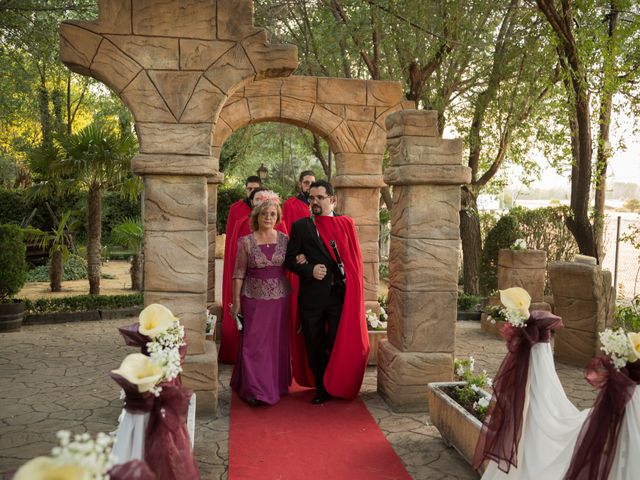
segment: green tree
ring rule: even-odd
[[[70,180],[73,186],[87,192],[87,257],[90,294],[95,295],[100,293],[101,243],[101,211],[102,193],[108,189],[120,190],[133,198],[137,196],[141,188],[140,179],[131,175],[130,162],[137,149],[137,142],[132,132],[118,132],[104,124],[94,123],[69,136],[61,136],[58,141],[64,153],[63,157],[57,162],[58,175]]]
[[[143,276],[142,253],[142,249],[144,237],[144,230],[141,218],[126,218],[112,229],[111,236],[112,241],[123,246],[128,249],[134,252],[131,259],[131,266],[130,271],[132,286],[132,290],[143,291]]]

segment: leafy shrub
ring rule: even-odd
[[[87,263],[85,259],[78,255],[71,254],[64,265],[63,281],[81,280],[87,278]],[[50,262],[46,265],[37,267],[29,271],[27,275],[27,282],[48,282],[50,278],[49,275]]]
[[[23,234],[22,230],[19,226],[10,224],[0,225],[0,303],[12,298],[16,294],[20,291],[25,282],[27,270],[27,266],[25,258],[26,252],[26,248],[23,238]]]
[[[28,217],[29,211],[25,194],[23,190],[10,190],[0,189],[0,218],[3,223],[21,224],[24,219]]]
[[[510,215],[505,215],[499,219],[495,226],[489,231],[485,240],[481,256],[480,269],[480,284],[482,292],[486,295],[497,288],[497,278],[498,256],[499,250],[505,248],[509,248],[521,235],[516,218]]]
[[[217,219],[216,221],[218,234],[225,233],[229,209],[233,203],[245,197],[244,185],[240,184],[232,184],[230,185],[223,185],[218,188],[217,203]]]
[[[509,215],[516,219],[520,233],[520,238],[524,239],[529,249],[546,250],[548,261],[570,261],[578,252],[578,247],[573,236],[566,226],[565,220],[570,214],[570,208],[566,206],[557,206],[532,209],[528,209],[521,207],[516,207],[510,210]]]
[[[66,297],[48,298],[43,298],[35,300],[24,300],[26,309],[28,313],[72,312],[102,309],[101,310],[134,307],[143,305],[143,293],[135,293],[137,294],[117,295],[86,295]]]
[[[629,332],[636,332],[640,331],[640,295],[635,296],[629,305],[616,305],[615,312],[615,326]]]
[[[457,309],[460,311],[473,311],[478,310],[478,305],[482,301],[482,297],[477,295],[463,293],[459,293],[457,301]]]
[[[382,279],[388,279],[389,277],[389,268],[388,261],[380,261],[379,266],[379,277]]]
[[[111,242],[111,230],[117,225],[126,219],[131,218],[136,218],[141,216],[141,203],[139,198],[134,201],[131,201],[114,192],[108,192],[104,195],[103,204],[102,227],[103,243],[107,244]]]

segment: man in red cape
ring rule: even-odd
[[[364,304],[363,267],[362,258],[353,220],[345,216],[334,216],[335,198],[333,188],[329,182],[320,179],[311,185],[309,198],[313,217],[300,219],[292,224],[285,262],[288,268],[299,275],[300,282],[298,300],[299,310],[309,363],[315,379],[316,395],[311,401],[315,404],[322,404],[334,396],[350,399],[357,397],[364,376],[369,350]],[[300,265],[295,258],[302,253],[308,262]]]
[[[235,265],[236,253],[236,242],[231,241],[236,224],[241,220],[248,217],[252,210],[251,202],[249,198],[250,194],[257,188],[261,187],[261,179],[257,176],[249,176],[245,182],[245,189],[246,197],[232,204],[229,210],[225,232],[226,232],[223,265],[222,292],[222,318],[221,345],[219,355],[219,360],[224,363],[232,364],[235,360],[236,347],[228,341],[223,343],[223,339],[228,336],[231,329],[235,330],[236,327],[230,316],[230,312],[228,306],[232,300],[232,276]]]
[[[315,386],[313,375],[308,364],[303,336],[301,332],[298,313],[298,292],[299,284],[297,275],[287,270],[287,275],[291,288],[291,293],[289,297],[290,311],[290,346],[292,358],[292,369],[294,378],[299,385],[310,387]],[[310,185],[316,180],[314,172],[310,170],[300,172],[298,186],[301,193],[288,199],[283,205],[282,211],[283,221],[288,231],[291,231],[292,224],[299,219],[310,217],[310,206],[308,201]]]

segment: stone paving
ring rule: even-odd
[[[119,388],[107,375],[132,349],[124,345],[116,330],[118,326],[131,323],[131,319],[121,320],[23,327],[21,332],[0,335],[0,472],[14,469],[32,457],[47,454],[56,441],[54,433],[62,428],[76,433],[106,431],[114,430],[120,409]],[[426,414],[400,414],[392,412],[376,393],[376,368],[369,366],[361,393],[361,397],[414,479],[470,479],[478,477],[454,450],[445,445]],[[203,415],[197,419],[195,451],[203,479],[226,479],[228,466],[228,439],[230,392],[228,386],[231,366],[222,365],[220,371],[220,400],[218,417]],[[504,342],[482,332],[478,322],[457,322],[456,353],[461,357],[472,355],[476,360],[476,366],[494,375],[505,353]],[[570,399],[581,408],[591,407],[595,394],[582,378],[582,369],[558,364],[558,373]]]

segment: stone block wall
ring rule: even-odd
[[[600,354],[598,333],[612,324],[615,307],[615,292],[612,286],[612,276],[610,271],[602,270],[600,266],[569,262],[552,262],[549,266],[549,273],[554,301],[554,313],[563,319],[564,327],[555,334],[555,358],[560,362],[585,367],[593,357]]]

